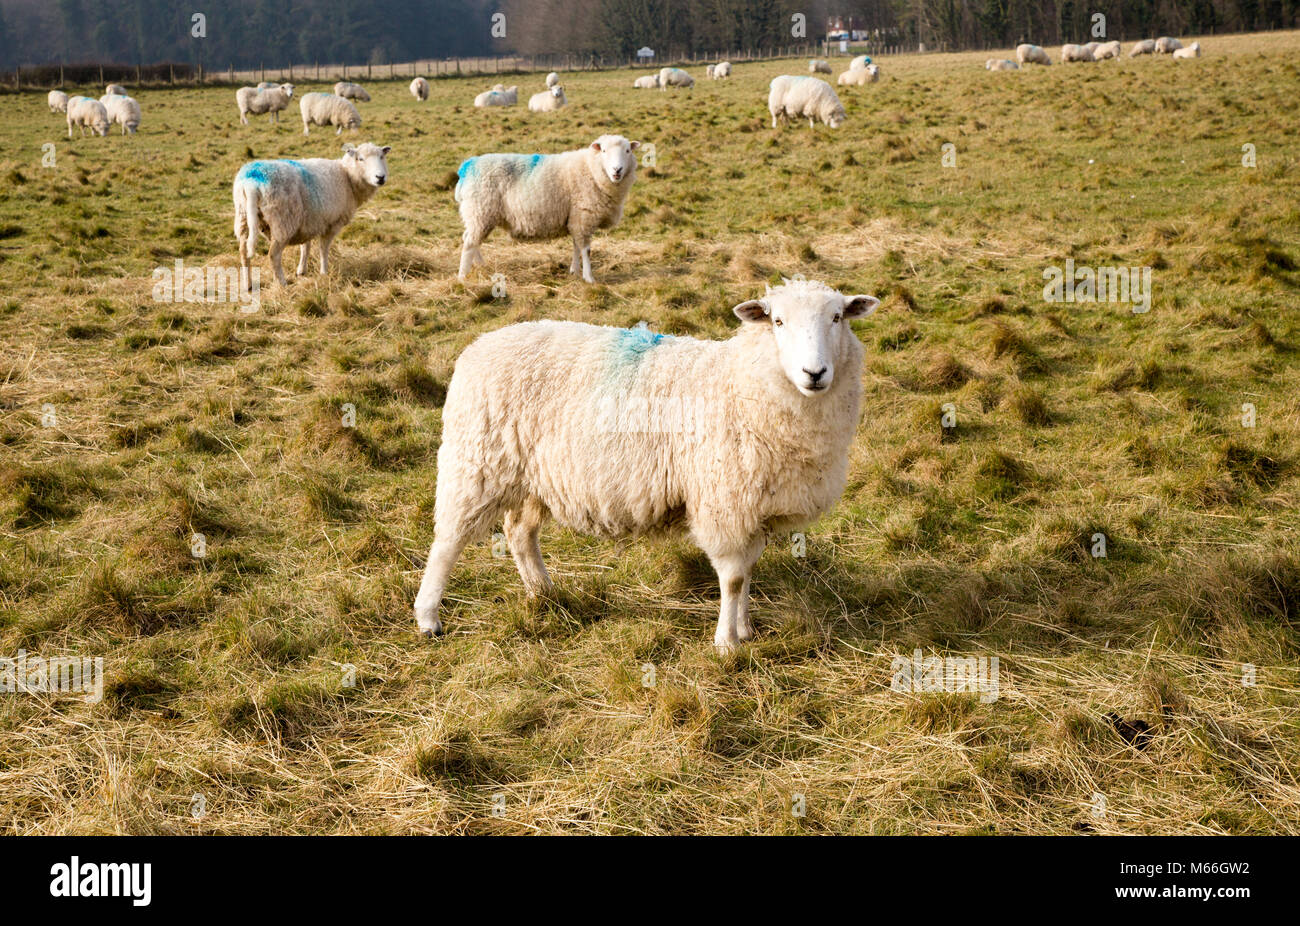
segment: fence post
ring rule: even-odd
[[[170,78],[170,82],[173,86],[175,83],[174,64],[169,66]],[[101,72],[102,74],[102,67]],[[102,76],[101,79],[102,82]]]

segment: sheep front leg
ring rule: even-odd
[[[301,245],[300,252],[300,256],[296,272],[298,277],[302,277],[306,275],[309,261],[311,243],[309,239]]]
[[[458,275],[460,280],[464,281],[476,263],[485,263],[478,248],[484,236],[475,227],[467,227],[463,235],[462,253]]]
[[[320,238],[320,272],[322,276],[328,275],[328,257],[332,242],[341,229],[336,228],[332,229]]]
[[[595,283],[591,273],[590,256],[590,237],[576,234],[573,237],[574,255],[570,270],[570,274],[576,274],[580,272],[583,280],[588,283]]]
[[[732,652],[741,640],[752,638],[753,630],[748,614],[748,599],[749,582],[753,566],[765,545],[763,539],[759,537],[742,550],[718,555],[709,555],[718,576],[721,592],[719,619],[714,638],[714,645],[718,652],[724,655]]]

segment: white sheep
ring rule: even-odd
[[[843,86],[860,86],[879,80],[879,67],[873,63],[861,68],[851,68],[841,74],[837,80],[837,84]]]
[[[242,166],[233,182],[234,230],[240,251],[241,285],[250,290],[249,266],[255,254],[258,231],[265,231],[269,239],[269,256],[278,284],[286,285],[280,257],[285,246],[301,244],[297,275],[306,275],[312,239],[320,239],[320,274],[328,273],[328,252],[333,239],[350,222],[357,208],[385,184],[388,172],[386,156],[392,148],[367,143],[357,147],[345,144],[343,157],[337,160],[323,159],[253,161]]]
[[[1092,52],[1087,47],[1074,44],[1066,44],[1061,47],[1060,57],[1061,63],[1080,62],[1089,62],[1094,60]]]
[[[478,108],[505,106],[511,106],[517,104],[517,85],[506,88],[499,84],[492,89],[479,94],[474,101],[474,106]]]
[[[540,92],[530,97],[528,107],[530,111],[539,112],[546,112],[555,111],[567,105],[567,100],[563,87],[557,84],[548,89]]]
[[[654,74],[644,75],[635,79],[633,87],[639,89],[652,89],[658,87],[658,75]]]
[[[1052,65],[1051,59],[1045,50],[1040,46],[1025,43],[1018,45],[1016,49],[1016,60],[1021,66],[1029,63],[1045,65]]]
[[[103,104],[96,100],[82,96],[73,96],[68,100],[67,115],[68,137],[72,139],[72,128],[75,124],[79,129],[80,136],[84,137],[88,126],[94,135],[107,136],[110,123],[107,112]]]
[[[574,246],[570,273],[581,273],[583,280],[591,284],[590,243],[595,230],[616,227],[621,220],[624,202],[635,178],[637,142],[615,135],[603,135],[587,147],[554,155],[490,154],[469,158],[460,165],[454,194],[465,229],[458,277],[463,281],[476,263],[485,263],[478,247],[493,229],[504,226],[515,239],[551,239],[570,234]]]
[[[1095,41],[1090,41],[1082,46],[1093,56],[1094,61],[1096,58],[1096,50],[1100,47],[1102,43]]]
[[[871,64],[872,60],[870,56],[865,54],[863,55],[859,55],[853,58],[849,65],[849,70],[864,68]]]
[[[845,120],[846,114],[842,104],[831,85],[820,79],[801,75],[782,75],[771,80],[768,103],[773,128],[777,128],[778,120],[808,118],[811,129],[818,118],[832,128],[838,128]]]
[[[1019,69],[1019,65],[1014,61],[1006,59],[988,59],[985,64],[986,70],[998,71],[1015,70]]]
[[[1183,47],[1181,43],[1178,39],[1167,36],[1162,36],[1155,41],[1155,52],[1158,54],[1169,54]]]
[[[715,69],[716,65],[710,64],[706,66],[706,77],[710,79],[715,79]]]
[[[832,73],[831,66],[828,61],[820,59],[810,59],[808,69],[810,74],[824,73],[828,74]]]
[[[367,91],[359,85],[355,83],[343,81],[339,81],[334,85],[333,90],[335,95],[343,98],[363,102],[370,102],[371,98]]]
[[[124,96],[128,95],[126,90],[123,85],[114,83],[106,86],[105,95],[117,95]]]
[[[551,72],[547,74],[545,81],[548,89],[559,84],[560,78],[557,72]]]
[[[105,107],[110,123],[122,125],[122,134],[135,134],[141,122],[141,109],[139,103],[134,99],[128,96],[105,94],[100,101]]]
[[[665,67],[660,70],[658,78],[660,90],[665,90],[670,86],[688,88],[694,87],[694,78],[684,70],[671,67]]]
[[[336,127],[336,135],[341,134],[344,129],[358,130],[363,122],[355,105],[349,100],[331,93],[315,92],[304,94],[300,101],[300,112],[304,129],[304,135],[308,135],[310,124],[325,126],[332,125]]]
[[[713,79],[726,79],[731,76],[732,66],[731,61],[724,61],[715,65],[712,76]]]
[[[278,83],[269,81],[261,81],[256,86],[257,89],[273,89],[282,85]]]
[[[47,96],[47,103],[51,113],[58,112],[66,113],[69,98],[67,93],[57,90],[51,90]]]
[[[422,77],[417,77],[412,80],[409,88],[412,95],[417,101],[424,101],[428,99],[429,91],[429,85],[427,80]]]
[[[447,391],[437,465],[434,537],[413,608],[419,633],[432,637],[444,632],[438,612],[452,568],[466,545],[487,535],[499,521],[528,595],[541,595],[553,587],[538,545],[539,530],[548,516],[574,531],[614,538],[683,530],[707,556],[719,577],[721,605],[713,645],[724,654],[755,635],[748,604],[751,572],[767,541],[805,528],[837,503],[847,480],[850,448],[859,419],[864,349],[849,321],[872,314],[879,301],[870,295],[846,296],[818,282],[787,282],[732,309],[743,323],[730,340],[716,341],[660,335],[644,327],[623,329],[552,320],[511,325],[477,338],[459,357]]]
[[[1157,44],[1155,40],[1148,39],[1136,42],[1129,52],[1129,57],[1136,57],[1155,53]]]
[[[1201,47],[1198,42],[1193,42],[1190,46],[1176,49],[1172,52],[1172,57],[1176,59],[1182,59],[1199,58],[1201,55]]]
[[[243,87],[236,91],[236,99],[240,114],[240,124],[248,124],[248,116],[269,113],[269,122],[278,123],[278,114],[287,108],[294,91],[293,84],[284,83],[268,89],[254,87]]]
[[[1094,51],[1094,59],[1098,61],[1110,59],[1119,59],[1121,56],[1121,43],[1118,41],[1112,41],[1105,43],[1101,43]]]

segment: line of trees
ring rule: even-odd
[[[1108,39],[1288,28],[1300,26],[1300,0],[187,0],[0,0],[0,68],[49,64],[100,63],[130,65],[175,61],[216,69],[313,63],[381,64],[431,58],[558,54],[628,58],[644,45],[655,49],[659,58],[742,49],[761,49],[820,41],[832,19],[879,35],[886,44],[949,50],[1009,46],[1023,40],[1043,44],[1091,40],[1094,14],[1104,14]]]

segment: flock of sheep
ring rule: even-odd
[[[1170,54],[1174,59],[1197,58],[1201,56],[1201,47],[1198,41],[1185,48],[1177,38],[1163,36],[1157,39],[1148,39],[1135,43],[1129,51],[1129,58],[1152,54]],[[1101,43],[1093,41],[1083,45],[1066,44],[1061,47],[1060,59],[1062,63],[1089,62],[1120,58],[1122,50],[1120,41]],[[984,65],[987,70],[1016,70],[1026,64],[1052,65],[1051,58],[1040,45],[1022,44],[1016,47],[1016,60],[989,58]]]
[[[122,126],[122,134],[135,134],[141,122],[141,109],[138,102],[128,95],[124,87],[117,84],[109,84],[104,96],[97,100],[81,96],[70,96],[62,91],[51,90],[46,99],[51,112],[64,112],[67,118],[68,137],[73,138],[72,131],[74,125],[79,128],[80,134],[83,138],[88,127],[95,135],[106,136],[112,123]]]

